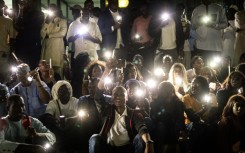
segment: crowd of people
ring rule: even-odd
[[[143,2],[135,9],[119,9],[117,0],[108,0],[108,5],[104,10],[94,7],[93,0],[86,0],[83,7],[75,4],[71,9],[74,21],[70,23],[63,17],[60,9],[55,4],[51,4],[42,13],[35,0],[18,1],[18,9],[14,15],[7,14],[4,0],[0,0],[0,132],[0,153],[14,152],[19,153],[145,153],[245,153],[245,40],[244,36],[245,26],[245,12],[233,4],[226,8],[209,0],[202,0],[202,4],[194,8],[190,17],[186,12],[184,3],[178,4],[174,7],[166,1],[160,2],[155,5]]]

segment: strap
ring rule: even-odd
[[[64,115],[63,114],[61,110],[60,105],[57,99],[56,100],[60,114],[60,115]]]

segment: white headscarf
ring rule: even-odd
[[[66,86],[68,89],[70,93],[70,97],[72,97],[72,94],[73,90],[72,92],[72,87],[70,83],[64,80],[59,80],[61,81],[56,82],[52,88],[51,95],[52,93],[53,100],[57,100],[58,98],[58,92],[59,88],[63,85],[67,85]]]

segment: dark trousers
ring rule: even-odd
[[[118,147],[112,146],[108,144],[107,145],[106,139],[101,136],[102,135],[96,134],[92,136],[89,141],[89,153],[144,153],[144,148],[145,148],[143,140],[141,139],[139,135],[135,135],[137,136],[135,137],[132,144],[130,144],[123,146]]]
[[[72,68],[72,78],[71,83],[73,90],[73,96],[77,98],[79,98],[82,94],[82,86],[84,74],[85,67],[86,67],[90,60],[89,61],[89,57],[87,53],[82,53],[78,55],[77,56],[74,60],[74,64]]]

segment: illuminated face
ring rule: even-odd
[[[93,67],[92,73],[92,77],[96,77],[100,78],[103,72],[102,68],[100,67],[102,66],[97,65]]]
[[[199,95],[201,92],[202,88],[200,83],[195,79],[192,81],[191,88],[191,90],[190,91],[192,95]]]
[[[235,88],[240,88],[242,85],[242,78],[239,74],[235,74],[231,76],[230,82],[232,87]]]
[[[17,74],[18,81],[19,80],[22,84],[22,85],[26,86],[30,84],[29,80],[28,82],[28,77],[30,76],[28,72],[27,74]]]
[[[11,119],[15,120],[16,121],[21,119],[23,112],[24,114],[25,108],[25,107],[23,99],[22,98],[18,100],[19,101],[14,102],[13,101],[9,107],[8,113]]]
[[[118,107],[124,107],[126,103],[126,102],[128,99],[127,95],[127,91],[122,87],[115,87],[115,88],[112,93],[112,100],[115,106]]]
[[[182,78],[183,76],[183,72],[181,68],[182,67],[177,67],[179,66],[175,67],[174,68],[173,72],[174,78],[178,77]]]
[[[196,59],[193,65],[193,68],[196,69],[201,70],[199,69],[203,68],[204,64],[203,60],[201,58],[197,58],[199,59]]]
[[[239,101],[241,102],[234,102],[233,105],[232,110],[234,115],[238,116],[239,117],[244,116],[245,114],[245,102],[243,101]]]
[[[60,100],[62,104],[67,104],[69,102],[71,93],[70,92],[67,87],[66,85],[62,85],[58,90],[57,92],[59,100]]]
[[[127,88],[128,97],[130,97],[130,98],[135,96],[136,91],[140,88],[136,85],[134,84],[130,84],[132,85],[128,85]]]
[[[39,70],[42,71],[48,71],[49,70],[49,66],[47,62],[45,61],[41,61],[39,64]]]

